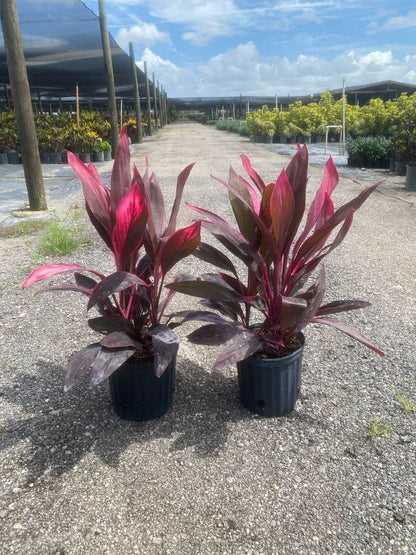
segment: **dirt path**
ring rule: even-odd
[[[86,379],[64,395],[63,378],[68,357],[96,337],[86,324],[85,300],[71,294],[37,294],[19,289],[24,277],[36,264],[34,257],[38,235],[0,240],[0,402],[0,553],[95,555],[123,553],[146,555],[245,554],[384,554],[415,553],[416,507],[415,414],[403,411],[395,395],[399,392],[415,404],[415,240],[416,234],[415,197],[404,192],[403,183],[391,177],[356,215],[349,237],[327,264],[328,298],[365,298],[374,302],[371,308],[346,316],[387,354],[383,359],[337,332],[312,326],[308,331],[301,398],[293,415],[278,419],[262,419],[248,413],[239,404],[235,369],[211,375],[212,351],[181,344],[174,404],[165,417],[149,423],[125,423],[112,413],[107,383],[90,390]],[[178,124],[161,131],[161,135],[133,147],[133,161],[143,170],[146,155],[162,186],[169,206],[173,198],[177,174],[190,162],[196,162],[185,192],[185,200],[231,217],[224,188],[209,175],[226,179],[230,163],[242,173],[239,155],[246,152],[258,172],[267,180],[273,180],[289,159],[239,137],[195,124]],[[335,197],[338,206],[380,176],[375,172],[350,172],[342,177]],[[102,269],[111,268],[111,260],[102,244],[94,242],[58,262],[71,261]],[[63,215],[83,204],[80,191],[50,204]],[[365,429],[378,417],[391,427],[390,435],[371,439]],[[310,197],[320,182],[323,166],[310,166]],[[194,216],[185,206],[180,217],[183,225]],[[93,238],[84,215],[78,221]],[[201,270],[195,262],[191,270]],[[183,308],[184,299],[175,300]]]

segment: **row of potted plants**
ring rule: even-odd
[[[177,219],[183,191],[193,166],[189,165],[178,176],[174,202],[168,216],[161,188],[154,174],[146,167],[142,175],[135,166],[131,174],[127,130],[123,128],[109,187],[102,183],[93,165],[86,166],[73,153],[68,154],[69,163],[81,180],[89,218],[114,259],[115,271],[107,276],[101,270],[76,264],[46,264],[35,269],[23,283],[24,288],[60,275],[73,275],[73,280],[55,283],[42,290],[76,290],[86,296],[88,311],[95,308],[98,314],[88,320],[90,327],[100,334],[95,341],[70,358],[65,378],[65,391],[69,390],[80,377],[90,370],[92,386],[108,378],[115,412],[124,419],[144,420],[161,416],[171,407],[179,340],[173,328],[186,322],[203,322],[187,338],[194,344],[214,345],[221,348],[212,369],[218,371],[237,363],[241,401],[250,410],[265,416],[283,415],[294,409],[301,383],[301,363],[304,346],[303,330],[310,323],[330,325],[346,333],[381,355],[381,351],[350,325],[332,317],[337,313],[366,307],[370,303],[360,300],[334,300],[324,303],[326,280],[322,260],[342,242],[351,226],[354,213],[381,183],[376,183],[336,210],[331,197],[338,181],[337,171],[331,159],[326,163],[322,183],[306,212],[308,150],[304,145],[273,183],[265,183],[244,154],[241,158],[247,178],[230,169],[228,181],[218,180],[228,191],[236,226],[204,207],[188,206],[203,219],[177,231]],[[213,271],[199,276],[184,273],[169,279],[177,263],[192,255],[213,265]],[[167,315],[169,304],[176,292],[201,298],[201,308]],[[213,235],[222,248],[201,240],[201,228]]]
[[[260,137],[272,139],[277,142],[295,141],[306,142],[322,139],[326,133],[326,126],[331,125],[342,126],[343,118],[343,105],[342,100],[335,101],[330,91],[324,91],[317,102],[307,104],[297,101],[290,105],[287,110],[270,109],[266,106],[246,114],[248,134],[252,137]],[[396,100],[389,100],[385,102],[379,98],[371,99],[368,104],[361,106],[345,103],[345,124],[350,137],[365,136],[392,136],[399,132],[412,113],[416,102],[416,92],[410,96],[404,93]],[[340,129],[331,129],[331,135],[340,134]]]

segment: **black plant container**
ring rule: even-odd
[[[287,356],[279,358],[266,358],[250,357],[237,363],[241,403],[249,410],[265,417],[283,416],[293,411],[299,394],[301,382],[301,372],[303,352],[303,344],[299,349]]]
[[[155,375],[153,361],[141,361],[131,356],[109,379],[111,396],[114,409],[118,416],[126,420],[143,421],[157,418],[165,414],[172,404],[175,378],[176,362],[174,358],[160,378]]]

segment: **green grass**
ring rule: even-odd
[[[372,418],[369,422],[368,426],[365,430],[366,434],[373,439],[380,437],[388,437],[392,431],[392,427],[387,423],[385,422],[383,418]]]
[[[399,402],[403,410],[410,413],[416,413],[416,405],[414,404],[399,393],[396,393],[396,398]]]
[[[28,219],[20,222],[9,228],[1,228],[0,234],[4,237],[11,237],[11,238],[34,234],[35,233],[43,229],[47,225],[46,221],[42,219],[32,220]]]
[[[62,256],[73,252],[82,245],[86,244],[88,240],[78,235],[77,231],[55,220],[53,220],[47,224],[39,240],[38,252],[42,255],[58,255]]]

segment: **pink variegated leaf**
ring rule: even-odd
[[[352,326],[344,322],[337,320],[328,318],[320,317],[316,317],[311,320],[313,324],[314,323],[324,324],[331,326],[343,332],[358,341],[362,343],[366,346],[380,355],[384,357],[385,353],[373,344]]]
[[[306,195],[307,176],[308,158],[308,152],[306,144],[297,151],[286,169],[286,174],[292,188],[295,204],[293,215],[292,222],[288,231],[288,240],[292,242],[301,223],[305,211]]]
[[[244,154],[243,154],[239,157],[241,157],[242,163],[245,170],[252,180],[261,194],[262,194],[265,188],[265,184],[264,182],[257,172],[253,169],[250,161],[248,157]]]
[[[140,192],[137,183],[134,183],[132,187],[119,203],[116,214],[116,222],[113,230],[112,241],[116,257],[121,269],[124,264],[131,255],[137,251],[143,241],[143,236],[148,217],[148,211]]]
[[[36,283],[63,273],[72,273],[77,271],[84,270],[88,271],[85,267],[80,265],[74,264],[45,264],[33,270],[26,280],[25,280],[21,288],[25,288]]]
[[[201,221],[198,221],[193,224],[183,229],[177,231],[168,238],[163,246],[161,253],[161,267],[164,275],[180,260],[191,254],[198,246],[200,242]]]
[[[327,196],[331,194],[335,188],[338,182],[338,173],[331,157],[330,157],[324,168],[324,175],[320,187],[317,192],[314,199],[311,204],[309,209],[305,226],[294,247],[294,252],[295,254],[313,228],[319,218],[324,207],[327,212],[329,205],[325,206]],[[320,217],[323,219],[324,215]]]
[[[116,154],[111,175],[111,184],[110,193],[112,212],[114,216],[121,200],[127,193],[131,186],[130,154],[127,128],[125,125],[121,130]]]
[[[108,189],[101,181],[93,165],[87,166],[78,159],[72,152],[68,151],[68,162],[76,173],[82,184],[85,201],[88,208],[94,216],[108,232],[111,228],[111,215],[110,194]]]
[[[192,163],[182,170],[178,176],[177,180],[176,193],[175,198],[170,217],[168,225],[164,233],[165,236],[169,236],[175,232],[177,223],[177,217],[179,210],[184,188],[187,181],[189,177],[191,171],[195,163]]]
[[[148,182],[145,182],[148,194],[148,200],[150,204],[148,204],[148,211],[152,213],[154,229],[155,229],[155,236],[152,240],[156,243],[163,236],[167,226],[167,219],[164,200],[162,191],[154,173],[152,173]]]
[[[270,197],[270,206],[269,210],[273,228],[273,232],[276,242],[279,253],[288,252],[290,244],[286,244],[291,227],[295,206],[295,201],[292,188],[284,170],[280,175],[272,190]]]

